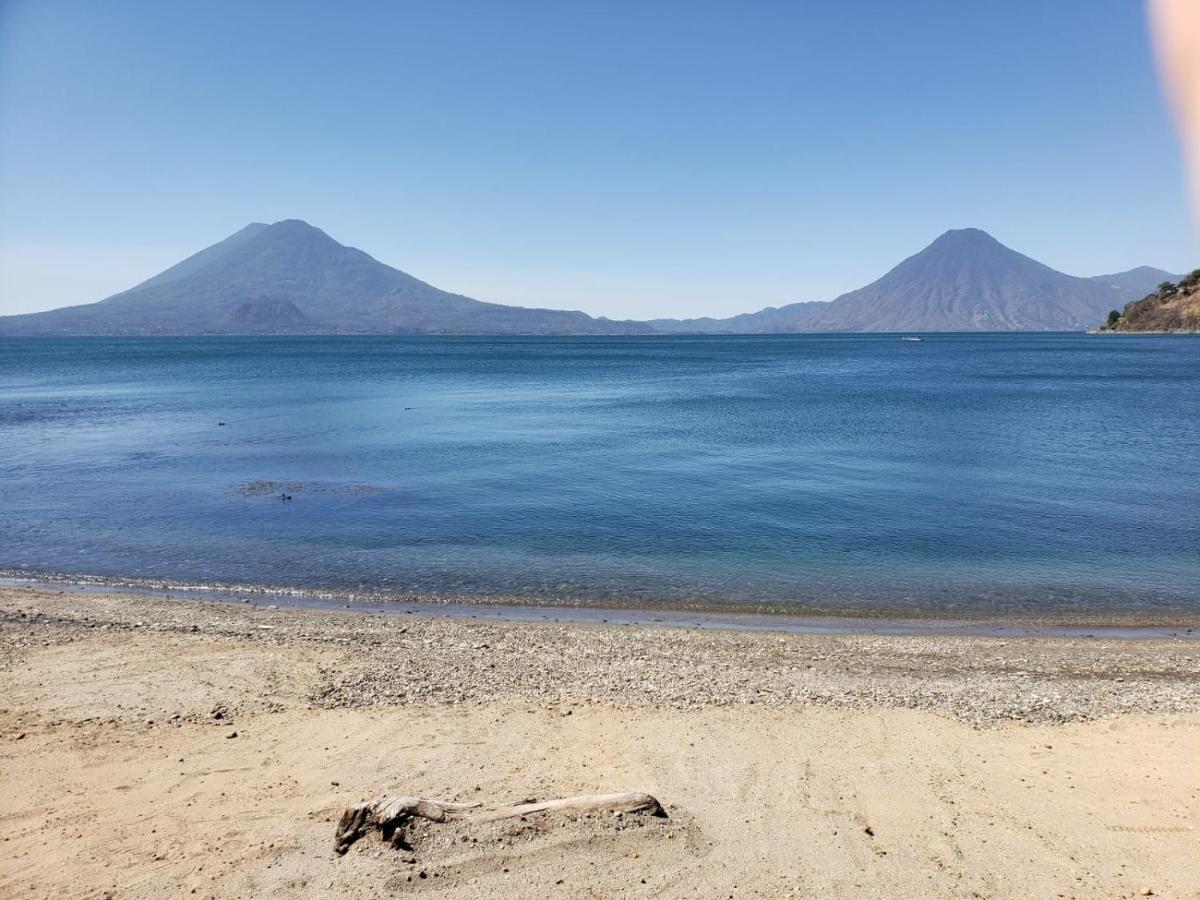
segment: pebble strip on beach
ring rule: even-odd
[[[214,640],[326,648],[310,703],[318,708],[514,700],[558,705],[567,713],[573,704],[604,703],[684,708],[735,704],[906,707],[932,710],[981,727],[1013,723],[1058,723],[1123,714],[1168,714],[1200,711],[1200,640],[1012,637],[817,635],[689,629],[647,625],[533,623],[269,607],[131,595],[103,595],[12,587],[0,589],[0,667],[9,667],[37,648],[106,633],[160,635],[173,641]]]

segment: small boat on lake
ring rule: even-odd
[[[918,336],[907,336],[900,338],[904,341],[919,342],[923,341],[923,338]]]

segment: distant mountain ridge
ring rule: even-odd
[[[875,282],[830,301],[797,303],[721,320],[655,320],[650,323],[660,330],[687,333],[696,331],[730,333],[958,331],[1083,330],[1094,325],[1109,309],[1143,293],[1142,287],[1156,270],[1148,267],[1096,278],[1082,278],[1064,274],[1008,248],[982,230],[970,228],[947,231],[923,250],[898,264]]]
[[[1139,296],[1143,296],[1153,291],[1161,284],[1165,282],[1178,280],[1184,276],[1149,266],[1141,266],[1130,270],[1106,275],[1091,276],[1091,280],[1118,286]]]
[[[285,220],[269,225],[256,222],[128,290],[92,304],[18,316],[0,317],[0,334],[213,334],[230,333],[297,334],[624,334],[653,333],[647,325],[591,317],[581,312],[517,307],[488,303],[440,290],[404,272],[381,263],[360,250],[339,244],[324,232],[300,220]]]
[[[1103,320],[1106,314],[1176,276],[1148,267],[1090,278],[1069,276],[1008,248],[983,231],[973,228],[950,230],[870,284],[829,301],[795,303],[721,319],[615,321],[575,311],[526,308],[484,302],[439,289],[339,242],[301,220],[285,220],[272,224],[254,223],[128,290],[92,304],[0,318],[0,335],[113,334],[636,334],[948,331],[1083,330]]]

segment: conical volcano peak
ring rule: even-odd
[[[266,227],[273,231],[279,232],[302,233],[313,233],[326,234],[322,230],[300,219],[283,219],[270,224]]]
[[[346,258],[359,252],[341,244],[324,231],[300,219],[284,219],[263,227],[257,234],[255,241],[246,249],[250,256],[266,253],[311,259],[319,258],[329,261]]]
[[[1087,328],[1095,320],[1097,310],[1113,302],[1114,288],[1061,273],[1008,247],[978,228],[964,228],[947,231],[918,253],[905,260],[870,285],[841,297],[811,315],[806,324],[829,330],[866,331],[928,330],[937,331],[1071,330]]]
[[[263,227],[261,234],[277,240],[291,240],[295,241],[316,240],[338,243],[322,230],[300,219],[284,219]]]
[[[0,319],[0,334],[311,334],[637,334],[654,332],[649,325],[592,318],[581,312],[517,307],[483,302],[441,290],[346,245],[301,219],[283,219],[270,224],[254,223],[128,290],[92,304]]]
[[[949,229],[932,242],[930,248],[937,247],[962,249],[1004,246],[987,232],[977,228]]]
[[[1029,271],[1047,269],[1043,265],[1006,246],[986,232],[976,228],[961,228],[945,232],[923,249],[897,266],[885,279],[894,274],[919,272],[922,279],[933,281],[947,277],[961,278],[961,273],[977,273],[986,272],[996,275],[1021,269]]]

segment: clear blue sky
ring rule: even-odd
[[[1092,274],[1147,264],[1183,271],[1200,263],[1177,151],[1153,70],[1141,5],[1133,0],[858,2],[381,2],[377,3],[0,0],[0,313],[101,299],[252,222],[301,217],[341,240],[437,285],[484,299],[571,308],[613,316],[729,314],[802,299],[826,299],[870,281],[950,227],[978,226],[1021,251],[1072,274]]]

